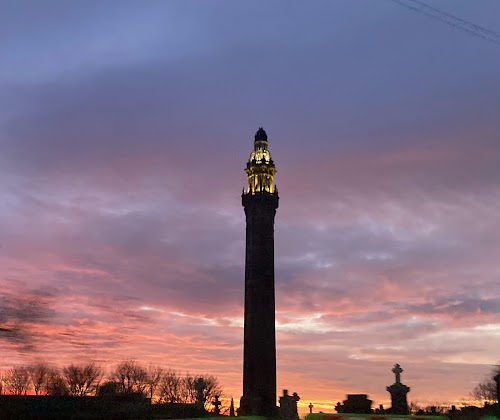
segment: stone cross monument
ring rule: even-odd
[[[395,364],[395,365],[392,370],[392,371],[395,375],[395,383],[401,383],[401,374],[403,371],[399,364]]]
[[[410,392],[410,388],[407,386],[401,383],[401,374],[403,370],[399,364],[395,364],[392,371],[395,375],[395,383],[387,387],[387,391],[391,394],[391,407],[388,411],[393,414],[407,415],[409,412],[407,400],[407,393]]]

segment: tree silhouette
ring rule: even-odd
[[[26,395],[31,386],[30,376],[27,368],[22,366],[15,366],[7,371],[3,378],[3,382],[7,390],[10,394],[19,395]]]
[[[212,403],[216,397],[222,395],[222,390],[216,377],[212,375],[194,375],[187,373],[182,377],[176,372],[172,370],[167,370],[163,375],[158,386],[158,401],[162,403],[195,403],[197,394],[195,383],[201,377],[206,385],[204,392],[205,401],[204,405],[206,410],[212,410]]]
[[[103,375],[102,369],[93,363],[89,363],[85,365],[74,365],[72,364],[63,368],[63,376],[66,382],[70,395],[75,396],[95,395],[98,386]]]
[[[132,359],[121,363],[117,365],[111,375],[111,379],[120,384],[121,393],[128,394],[141,394],[146,395],[147,381],[147,371],[136,361]]]
[[[210,410],[212,407],[212,403],[217,395],[218,397],[223,393],[216,377],[212,375],[192,375],[188,373],[181,381],[181,402],[188,403],[192,403],[196,402],[196,397],[197,393],[195,384],[198,379],[202,378],[206,385],[206,387],[203,392],[205,399],[204,406],[206,410]]]
[[[147,372],[146,381],[148,393],[148,397],[152,399],[159,384],[161,380],[164,375],[164,370],[162,367],[151,365],[148,366]]]
[[[97,393],[98,396],[107,397],[114,396],[120,394],[121,390],[121,387],[119,383],[114,381],[106,381],[106,382],[99,386]]]
[[[216,377],[212,375],[202,375],[203,378],[206,384],[206,388],[204,392],[205,398],[205,409],[209,410],[213,408],[212,403],[215,399],[216,395],[220,397],[222,393],[222,389]]]
[[[471,396],[476,400],[481,402],[485,402],[492,403],[496,402],[500,396],[497,395],[497,384],[493,378],[500,373],[500,363],[497,363],[493,368],[490,374],[486,377],[484,381],[479,383],[471,392]]]
[[[45,362],[39,362],[35,364],[28,367],[28,371],[30,378],[32,384],[34,389],[35,395],[40,395],[46,385],[48,376],[50,372],[50,368]]]
[[[159,402],[164,403],[175,403],[181,401],[181,396],[182,380],[176,372],[172,370],[167,370],[163,375],[158,386],[158,392]]]
[[[150,398],[153,402],[164,403],[182,403],[191,404],[197,402],[197,393],[196,384],[201,378],[205,386],[203,393],[205,410],[212,411],[212,403],[216,396],[222,396],[222,390],[216,377],[212,375],[194,375],[187,373],[183,376],[179,375],[176,371],[153,365],[145,367],[135,360],[128,360],[116,365],[109,375],[106,382],[100,385],[104,375],[103,369],[94,363],[80,364],[70,364],[61,370],[41,362],[28,366],[17,366],[0,375],[0,393],[4,391],[10,394],[25,395],[33,388],[36,395],[63,396],[86,396],[90,395],[109,396],[122,394],[131,395],[135,394]]]

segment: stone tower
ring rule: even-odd
[[[274,220],[279,199],[274,183],[276,169],[268,148],[267,133],[260,127],[255,135],[254,146],[245,170],[248,178],[248,186],[241,196],[246,218],[245,300],[244,331],[244,355],[243,394],[238,415],[277,416],[276,399],[276,349],[275,326],[274,232]]]

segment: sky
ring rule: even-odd
[[[275,241],[278,395],[284,389],[300,394],[299,412],[312,402],[316,410],[329,411],[349,393],[367,393],[375,404],[391,405],[386,387],[394,382],[393,364],[403,367],[402,381],[412,389],[407,399],[421,405],[460,403],[500,358],[500,137],[500,46],[386,0],[277,1],[59,1],[1,0],[0,9],[0,370],[42,359],[57,366],[89,360],[108,368],[129,358],[189,372],[217,375],[227,397],[241,398],[242,380],[245,222],[240,193],[246,184],[244,169],[258,126],[267,130],[280,198],[275,227]],[[425,0],[429,4],[499,33],[500,3],[493,0]]]

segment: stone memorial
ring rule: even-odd
[[[343,401],[343,405],[337,404],[341,407],[337,407],[344,413],[368,414],[372,413],[371,404],[372,406],[372,400],[368,399],[368,394],[348,394],[347,399]]]
[[[219,396],[217,395],[212,403],[212,404],[214,407],[214,414],[218,416],[219,414],[220,416],[220,405],[222,404],[220,400],[219,401]]]
[[[299,419],[297,407],[297,402],[301,399],[296,392],[291,397],[288,393],[288,390],[283,390],[283,395],[279,399],[280,408],[279,409],[279,418],[283,420],[297,420]]]
[[[235,415],[234,400],[235,399],[231,398],[230,409],[229,416],[231,417],[235,417]]]
[[[392,414],[396,414],[405,415],[409,414],[407,399],[407,393],[410,392],[410,388],[402,383],[401,382],[401,374],[403,371],[399,364],[395,364],[392,371],[395,375],[395,383],[385,389],[391,394],[391,407],[388,411]]]
[[[195,404],[200,407],[204,407],[204,402],[205,404],[206,398],[204,392],[205,388],[206,389],[207,385],[203,378],[199,377],[196,381],[194,385],[196,392],[196,400]]]

